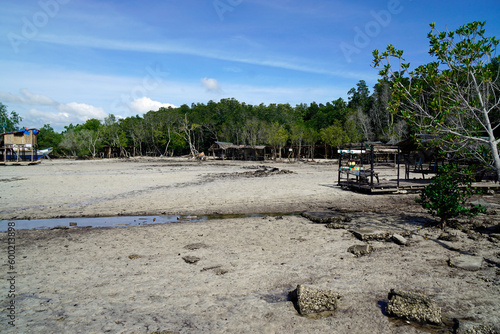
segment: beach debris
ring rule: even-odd
[[[493,329],[490,325],[485,325],[483,324],[470,321],[460,321],[459,319],[458,324],[458,328],[456,331],[457,334],[497,334],[498,332]]]
[[[228,270],[222,268],[222,265],[218,265],[214,266],[206,267],[200,270],[200,272],[202,272],[212,270],[217,276],[223,275],[229,272]]]
[[[257,166],[258,169],[254,171],[243,172],[227,173],[219,173],[213,176],[214,178],[217,177],[222,178],[226,177],[230,178],[241,177],[265,177],[273,175],[288,174],[294,174],[293,171],[282,169],[281,171],[279,168],[267,166]]]
[[[304,316],[315,315],[322,317],[331,315],[338,307],[338,301],[341,297],[339,294],[331,290],[321,289],[309,286],[299,284],[296,289],[290,292],[289,295],[290,299],[296,303],[296,307],[299,313]]]
[[[347,251],[353,254],[357,257],[358,257],[370,254],[374,249],[371,245],[365,244],[363,245],[354,245],[350,247],[349,247]]]
[[[186,216],[181,216],[177,217],[177,220],[180,221],[185,221],[194,220],[198,219],[198,216],[194,215],[184,215]]]
[[[132,254],[127,257],[132,260],[136,259],[141,258],[141,256],[137,254]]]
[[[198,263],[196,262],[200,261],[200,258],[195,256],[185,256],[181,258],[187,263],[192,264]]]
[[[202,243],[191,243],[193,244],[189,244],[185,246],[184,247],[184,248],[190,250],[194,250],[203,248],[207,248],[208,246],[206,244]]]
[[[480,269],[482,265],[483,261],[483,257],[479,256],[469,255],[462,255],[452,258],[450,258],[448,262],[451,267],[454,267],[470,271],[476,271]]]
[[[70,228],[69,226],[58,226],[51,228],[51,230],[66,230]]]
[[[69,226],[77,226],[77,222],[69,222]]]
[[[200,272],[204,272],[205,271],[217,269],[222,267],[222,265],[215,265],[217,266],[205,267],[204,268],[200,270]]]
[[[404,246],[408,245],[408,240],[406,238],[399,234],[396,233],[392,235],[392,241],[399,245]]]
[[[229,272],[227,269],[219,268],[218,268],[214,270],[214,273],[218,276],[224,275],[225,274]]]
[[[418,293],[391,289],[388,295],[389,302],[386,309],[387,315],[393,317],[399,318],[420,323],[441,324],[441,308],[426,295]]]

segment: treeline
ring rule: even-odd
[[[359,81],[357,85],[348,92],[348,102],[341,98],[325,104],[300,104],[293,107],[289,104],[250,105],[232,98],[223,99],[218,102],[210,101],[206,104],[200,103],[148,112],[141,117],[137,116],[120,119],[111,114],[103,121],[91,118],[83,124],[66,126],[64,131],[57,134],[50,125],[45,125],[40,129],[39,148],[53,147],[55,156],[79,156],[102,157],[112,153],[113,156],[134,156],[149,155],[154,156],[195,155],[201,152],[206,152],[215,141],[229,142],[254,146],[259,145],[269,145],[274,147],[276,152],[280,152],[282,147],[289,145],[295,146],[324,144],[336,147],[350,142],[373,141],[389,142],[398,140],[406,136],[405,122],[396,115],[391,114],[386,110],[390,96],[389,85],[383,82],[377,83],[372,94],[364,81]]]

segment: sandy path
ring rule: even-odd
[[[390,242],[370,242],[375,249],[371,255],[357,258],[346,251],[351,245],[364,244],[345,229],[328,229],[322,224],[315,224],[300,216],[229,219],[122,228],[16,231],[15,276],[16,328],[7,325],[9,283],[3,279],[0,286],[2,318],[0,326],[10,333],[148,333],[156,331],[183,333],[394,333],[448,332],[444,328],[416,327],[389,319],[382,312],[389,290],[395,288],[422,292],[430,296],[442,307],[445,318],[469,319],[500,326],[499,244],[478,235],[475,241],[462,231],[451,230],[459,239],[455,242],[437,240],[441,231],[423,226],[426,216],[412,202],[413,195],[368,196],[344,191],[334,187],[334,167],[328,164],[275,164],[279,168],[296,172],[257,178],[246,178],[236,175],[206,179],[215,174],[244,172],[259,164],[226,162],[205,164],[155,161],[84,161],[59,161],[38,166],[2,169],[2,179],[12,178],[16,181],[1,181],[2,218],[34,216],[38,217],[86,215],[130,214],[149,211],[174,213],[249,212],[253,209],[263,212],[288,212],[321,207],[354,208],[352,225],[411,231],[410,246],[403,247]],[[333,316],[317,319],[301,318],[286,296],[298,284],[309,284],[338,291],[343,296],[339,309]],[[475,272],[449,267],[447,260],[462,253],[481,255],[485,260],[481,269]],[[1,277],[7,277],[7,233],[2,233]],[[26,187],[39,178],[43,184],[31,196],[28,204],[21,201],[26,195]],[[196,256],[200,260],[193,265],[183,261],[185,256]],[[498,220],[498,215],[479,218]],[[194,250],[185,247],[195,243],[199,244]]]

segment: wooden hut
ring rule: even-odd
[[[28,129],[27,128],[17,131],[8,132],[0,134],[1,141],[0,148],[0,152],[2,156],[2,160],[4,164],[8,162],[35,162],[39,159],[37,138],[39,130],[34,128]]]

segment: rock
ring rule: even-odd
[[[370,254],[373,250],[373,248],[371,245],[365,244],[367,245],[354,245],[350,247],[349,247],[347,251],[353,254],[358,257],[361,256]]]
[[[497,334],[497,333],[491,326],[473,322],[469,321],[459,321],[458,328],[456,332],[458,334]]]
[[[349,225],[342,224],[336,223],[331,222],[333,223],[329,223],[325,226],[328,228],[333,229],[345,229],[349,228]]]
[[[195,256],[184,256],[182,259],[187,263],[192,264],[196,263],[201,260],[200,259],[200,258]]]
[[[189,250],[194,250],[202,248],[207,248],[208,246],[206,244],[202,243],[192,243],[194,244],[189,244],[183,247]]]
[[[440,240],[446,241],[455,242],[459,240],[457,236],[453,234],[447,232],[443,232],[438,238]]]
[[[321,314],[325,316],[330,315],[338,308],[338,299],[340,299],[340,295],[331,290],[319,289],[303,285],[298,285],[296,290],[290,292],[290,297],[292,300],[296,300],[297,307],[300,314],[303,315]]]
[[[449,259],[449,264],[450,266],[466,270],[472,271],[476,271],[480,269],[482,265],[483,259],[483,257],[479,256],[465,255],[462,255],[452,258]]]
[[[350,217],[345,215],[341,215],[337,213],[329,212],[303,212],[302,215],[303,217],[308,219],[314,222],[314,223],[325,224],[331,224],[329,223],[340,224],[352,221]]]
[[[77,222],[69,222],[69,226],[77,226]]]
[[[440,324],[441,322],[441,308],[428,297],[419,293],[391,289],[391,290],[388,296],[389,302],[386,311],[388,316],[391,316],[407,320],[423,323]]]
[[[350,232],[358,239],[362,241],[382,240],[386,240],[390,238],[392,234],[391,232],[381,230],[377,230],[366,228],[368,229],[351,230]]]
[[[405,246],[408,244],[408,240],[399,234],[394,234],[392,235],[392,239],[396,244],[400,245]]]
[[[500,233],[493,233],[489,235],[489,240],[492,242],[496,242],[496,243],[500,242]]]
[[[222,268],[218,268],[214,270],[214,273],[218,276],[224,275],[225,274],[229,272],[228,270]]]
[[[129,260],[130,258],[131,260],[140,258],[141,256],[136,254],[132,254],[128,256]]]

